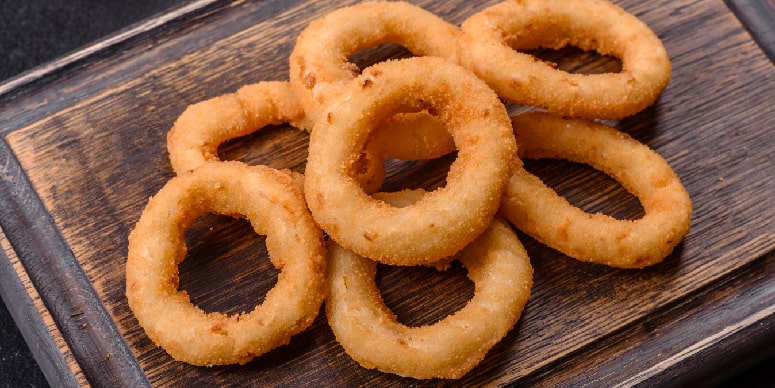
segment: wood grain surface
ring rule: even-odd
[[[288,55],[298,34],[312,19],[352,2],[261,1],[209,2],[188,16],[169,20],[117,46],[111,44],[37,83],[26,84],[0,97],[0,225],[8,238],[2,249],[13,253],[29,276],[29,286],[44,302],[86,380],[94,386],[331,385],[453,385],[457,384],[602,385],[672,385],[718,381],[744,365],[730,361],[728,354],[749,362],[773,352],[775,320],[773,201],[775,166],[772,160],[775,68],[723,1],[614,1],[646,22],[664,42],[674,66],[671,82],[655,105],[635,116],[610,123],[661,153],[679,175],[695,203],[690,234],[663,263],[643,270],[620,270],[574,261],[520,233],[535,269],[533,294],[518,325],[461,381],[417,381],[361,368],[342,351],[322,314],[309,329],[287,344],[243,366],[202,368],[176,362],[147,338],[126,304],[124,274],[128,236],[147,201],[173,175],[166,150],[166,133],[185,106],[263,80],[288,80]],[[186,235],[190,250],[181,266],[181,286],[205,311],[239,312],[251,309],[273,285],[277,274],[267,259],[263,239],[252,232],[247,223],[218,215],[200,218]],[[459,309],[474,291],[460,266],[441,273],[429,269],[379,266],[378,281],[387,303],[403,322],[414,325],[430,323]],[[565,161],[527,161],[528,168],[579,207],[629,219],[643,215],[638,201],[610,178],[585,166]],[[222,158],[304,172],[309,135],[283,124],[225,144],[220,151]],[[452,156],[428,162],[390,162],[386,189],[441,185]],[[571,49],[536,53],[574,72],[616,71],[619,61]],[[419,5],[456,25],[493,2],[417,1]],[[400,47],[384,46],[357,56],[361,67],[385,58],[409,55]],[[511,106],[512,113],[526,108]]]

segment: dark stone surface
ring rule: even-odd
[[[35,67],[62,56],[116,31],[177,5],[183,4],[187,0],[137,0],[133,1],[113,0],[2,0],[0,4],[0,83]],[[48,387],[47,383],[4,303],[0,303],[0,387]],[[765,380],[772,377],[775,369],[775,359],[769,359],[755,366],[723,385],[723,387],[750,386],[775,387],[775,382]]]
[[[186,0],[137,0],[131,1],[109,0],[102,1],[94,0],[2,0],[0,4],[0,69],[0,80],[5,80],[33,67],[44,63],[68,53],[116,31],[171,7],[186,2]]]
[[[0,303],[0,386],[5,387],[46,387],[47,383],[42,373],[35,362],[29,350],[4,303]]]

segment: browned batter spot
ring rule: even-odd
[[[308,74],[303,77],[302,82],[304,86],[308,89],[313,89],[316,83],[316,77],[312,74]]]

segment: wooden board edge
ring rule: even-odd
[[[762,360],[775,355],[775,289],[771,287],[775,278],[775,252],[770,252],[715,283],[688,295],[677,304],[650,315],[649,320],[665,327],[656,337],[652,332],[650,341],[656,344],[672,342],[677,343],[692,330],[692,325],[699,325],[709,334],[701,340],[692,343],[624,383],[635,386],[644,384],[669,385],[691,385],[719,384]]]
[[[771,61],[775,64],[775,22],[775,1],[771,0],[725,0],[726,4],[737,18],[740,20],[743,26],[751,35],[753,39],[762,49]]]
[[[8,144],[3,139],[0,143],[0,225],[9,244],[31,281],[32,286],[38,290],[42,301],[72,352],[88,381],[95,386],[115,386],[119,384],[140,387],[150,386],[148,380],[81,266],[66,242],[14,156]]]
[[[771,287],[775,279],[775,252],[771,251],[731,273],[727,276],[654,311],[647,316],[540,369],[519,383],[529,386],[545,386],[557,382],[574,386],[714,386],[775,355],[775,289]],[[696,341],[695,330],[705,333],[701,341]]]
[[[191,2],[180,7],[171,9],[129,26],[71,53],[58,58],[27,71],[0,84],[0,105],[24,94],[32,92],[69,73],[113,51],[118,50],[133,42],[152,35],[157,36],[163,35],[163,31],[180,22],[194,20],[205,17],[228,3],[232,0],[192,0]]]
[[[54,323],[50,313],[43,304],[37,291],[32,285],[29,277],[10,246],[4,231],[0,227],[0,294],[17,326],[48,383],[53,387],[81,387],[89,385],[62,336]]]

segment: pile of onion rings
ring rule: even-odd
[[[623,132],[593,120],[627,117],[653,104],[669,82],[671,65],[661,41],[641,20],[604,0],[579,0],[571,4],[555,0],[506,1],[476,13],[458,27],[421,8],[404,2],[372,1],[338,9],[311,23],[299,36],[289,59],[289,80],[261,82],[188,106],[166,135],[171,164],[176,174],[148,203],[131,235],[126,270],[128,304],[149,337],[176,359],[195,365],[243,364],[280,345],[309,327],[325,301],[327,320],[344,352],[363,367],[420,379],[457,379],[472,370],[518,321],[531,293],[533,271],[526,253],[511,226],[574,259],[621,268],[641,268],[661,262],[689,232],[692,202],[675,172],[660,155]],[[257,233],[266,235],[270,261],[282,271],[275,286],[252,312],[233,316],[202,312],[177,285],[177,265],[187,256],[182,232],[200,215],[210,212],[248,218]],[[460,310],[434,324],[418,327],[403,326],[384,304],[374,281],[376,264],[445,266],[452,260],[461,260],[475,286],[474,297]],[[640,200],[646,213],[638,220],[618,220],[602,214],[589,214],[571,204],[523,168],[522,158],[558,158],[586,164],[609,175]],[[283,122],[311,133],[305,174],[218,159],[219,144]],[[456,151],[442,188],[382,193],[386,158],[416,160],[437,158]],[[556,49],[569,45],[620,58],[623,71],[613,74],[583,75],[564,72],[517,50]],[[386,43],[399,43],[418,57],[384,61],[361,69],[348,59],[357,52]],[[510,118],[502,100],[548,111],[521,114]]]

